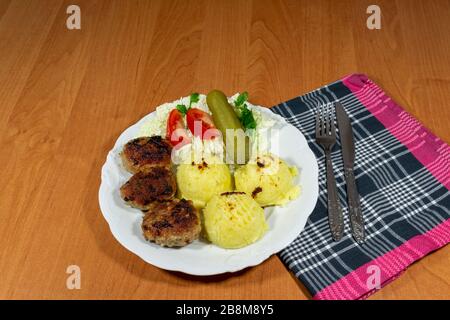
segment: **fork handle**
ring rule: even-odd
[[[331,157],[331,148],[326,150],[325,149],[326,162],[327,184],[328,210],[329,223],[333,239],[338,242],[342,238],[344,229],[344,224],[343,215],[338,196],[336,183]]]

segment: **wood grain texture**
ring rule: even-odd
[[[309,91],[354,72],[366,73],[411,113],[446,142],[450,142],[450,2],[445,0],[427,1],[377,0],[383,14],[381,30],[371,31],[366,28],[366,11],[369,1],[271,1],[267,0],[117,1],[77,0],[82,12],[82,29],[69,31],[65,28],[66,8],[73,1],[59,0],[0,0],[0,161],[2,165],[0,206],[0,298],[28,299],[33,298],[108,298],[189,299],[193,298],[270,299],[309,299],[305,289],[290,274],[276,256],[260,265],[235,274],[201,278],[161,270],[145,263],[119,245],[112,236],[99,210],[97,198],[101,167],[108,151],[121,131],[161,104],[194,91],[205,92],[213,88],[219,88],[230,94],[243,89],[248,90],[254,103],[270,106]],[[450,299],[450,250],[448,246],[415,263],[398,279],[374,295],[372,299]],[[72,264],[80,265],[82,274],[82,290],[67,290],[66,285],[66,267]]]

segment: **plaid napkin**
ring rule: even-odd
[[[292,244],[280,253],[281,259],[307,288],[315,299],[363,299],[397,277],[413,262],[450,242],[450,147],[430,132],[395,103],[374,83],[364,75],[355,74],[302,96],[273,107],[272,111],[284,117],[304,134],[317,159],[319,166],[319,184],[320,190],[318,202],[304,230]],[[340,142],[335,145],[332,155],[339,195],[344,214],[346,227],[343,239],[339,242],[334,242],[329,231],[326,200],[325,163],[323,149],[315,142],[315,116],[317,105],[340,100],[352,122],[356,147],[355,171],[366,228],[366,244],[358,245],[352,238],[349,223]]]

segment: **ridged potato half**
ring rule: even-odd
[[[268,228],[265,218],[264,211],[253,198],[242,192],[229,192],[214,196],[208,203],[203,211],[204,223],[206,234],[209,240],[216,245],[225,248],[233,249],[243,247],[253,243],[261,238],[266,232]]]

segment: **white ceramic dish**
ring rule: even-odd
[[[264,108],[258,108],[263,112],[278,120],[277,131],[278,135],[272,135],[270,151],[286,160],[289,165],[296,165],[299,169],[299,175],[296,182],[300,184],[302,190],[300,197],[290,202],[284,207],[276,207],[266,208],[265,212],[269,229],[262,239],[251,245],[240,249],[224,249],[200,240],[182,248],[165,248],[145,240],[141,231],[141,223],[143,215],[140,211],[127,206],[119,196],[119,187],[128,180],[130,174],[123,169],[119,155],[124,144],[139,135],[141,124],[155,117],[154,113],[147,115],[138,122],[125,130],[118,138],[113,149],[108,153],[106,161],[102,169],[99,196],[100,208],[110,228],[113,235],[123,246],[149,263],[163,269],[182,272],[195,275],[211,275],[229,272],[235,272],[248,267],[257,265],[289,245],[299,234],[303,229],[310,214],[314,209],[318,196],[318,167],[316,159],[309,147],[303,134],[293,126],[289,124],[281,117]]]

